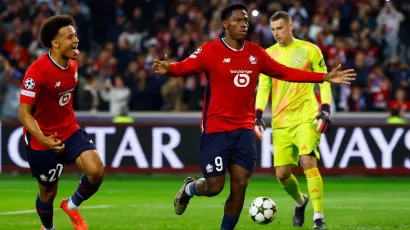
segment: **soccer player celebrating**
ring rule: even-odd
[[[308,201],[308,197],[300,191],[297,180],[292,173],[292,167],[298,166],[299,157],[306,176],[308,188],[314,211],[314,229],[325,229],[325,225],[323,213],[323,182],[317,167],[317,160],[320,156],[317,148],[319,144],[321,133],[327,133],[331,128],[330,113],[331,89],[330,84],[326,82],[319,84],[322,105],[318,116],[318,103],[315,96],[313,83],[292,83],[271,78],[261,73],[259,80],[259,85],[256,100],[256,132],[261,134],[264,124],[262,120],[262,114],[265,108],[271,91],[272,91],[272,117],[274,156],[274,166],[279,183],[296,202],[296,206],[293,218],[293,225],[298,228],[304,224],[304,214]],[[266,50],[274,59],[286,66],[319,73],[327,73],[327,69],[320,49],[314,44],[294,38],[292,34],[292,21],[290,15],[282,10],[272,16],[270,20],[270,26],[277,43]]]
[[[220,40],[206,43],[182,62],[169,63],[165,54],[165,61],[154,60],[153,67],[156,73],[176,77],[196,72],[205,72],[209,78],[206,88],[202,119],[202,131],[199,147],[199,164],[204,177],[196,181],[190,177],[186,178],[176,196],[174,200],[174,212],[179,215],[183,214],[192,196],[206,196],[211,197],[220,193],[224,187],[226,170],[230,172],[230,194],[226,200],[221,229],[232,230],[236,226],[243,206],[248,180],[256,165],[256,143],[254,130],[255,118],[255,108],[253,94],[257,84],[259,72],[282,80],[300,82],[319,82],[328,81],[336,83],[349,83],[355,75],[353,70],[340,71],[336,69],[328,74],[307,72],[300,70],[286,67],[273,60],[260,46],[245,40],[248,28],[248,18],[246,5],[240,4],[234,4],[225,7],[221,13],[222,24],[225,31],[225,37]]]
[[[88,135],[77,123],[72,106],[72,95],[78,81],[77,68],[77,58],[79,54],[78,46],[79,42],[74,26],[74,20],[70,16],[61,15],[48,18],[42,25],[40,31],[40,39],[42,44],[50,50],[37,59],[28,69],[23,80],[20,97],[19,118],[24,127],[24,136],[27,146],[28,161],[33,175],[38,180],[39,192],[36,201],[36,209],[42,223],[41,229],[55,229],[53,225],[53,204],[57,191],[59,178],[66,164],[75,163],[85,174],[81,177],[79,186],[71,197],[61,201],[60,206],[70,218],[75,230],[84,230],[88,228],[78,210],[81,203],[91,197],[99,188],[103,180],[104,170],[102,162],[93,142]]]

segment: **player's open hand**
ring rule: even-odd
[[[352,83],[350,82],[355,80],[356,73],[354,71],[354,69],[349,69],[342,71],[341,69],[341,65],[339,64],[338,66],[329,73],[324,75],[323,80],[331,83],[340,84],[350,84]]]
[[[56,135],[55,135],[46,136],[46,137],[40,141],[47,149],[53,150],[59,152],[65,151],[64,150],[65,146],[64,142],[63,144],[60,139],[58,139]]]
[[[152,67],[153,68],[155,73],[158,74],[164,75],[168,72],[170,67],[170,63],[168,59],[168,55],[166,53],[164,56],[164,61],[161,61],[157,59],[154,59]]]

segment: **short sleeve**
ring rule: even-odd
[[[32,68],[29,68],[26,73],[23,79],[21,88],[20,97],[20,103],[34,105],[39,95],[44,82],[44,80],[39,72]]]

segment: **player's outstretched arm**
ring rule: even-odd
[[[262,59],[261,68],[261,72],[271,77],[279,79],[284,81],[295,82],[300,82],[321,83],[327,81],[331,83],[340,84],[350,84],[350,82],[355,80],[356,74],[353,69],[350,69],[342,71],[340,65],[329,73],[320,73],[310,72],[288,67],[277,62],[264,50],[261,47],[261,55]]]
[[[32,107],[32,105],[23,103],[20,103],[18,117],[20,121],[30,134],[35,138],[42,144],[48,148],[49,149],[59,151],[63,151],[65,146],[61,141],[57,139],[56,135],[45,136],[42,132],[37,122],[34,118],[31,113]]]
[[[184,60],[180,62],[176,62],[170,63],[167,54],[165,54],[164,58],[164,62],[157,59],[154,59],[152,67],[153,68],[155,73],[157,74],[166,75],[172,77],[181,77],[185,75],[202,72],[206,71],[206,66],[201,62],[200,58],[193,54]]]
[[[205,72],[207,68],[203,60],[205,56],[204,52],[202,52],[202,47],[196,50],[196,51],[183,61],[170,63],[168,59],[168,55],[166,53],[163,61],[157,60],[159,59],[154,59],[152,66],[152,68],[156,74],[166,75],[172,77],[181,77],[185,75],[196,73]]]

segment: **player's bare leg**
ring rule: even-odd
[[[53,203],[56,196],[57,195],[58,183],[55,184],[50,187],[47,187],[38,183],[39,191],[39,193],[36,200],[36,209],[42,223],[42,225],[41,229],[48,230],[55,230],[54,226],[53,225]]]
[[[294,212],[293,220],[293,224],[295,227],[299,227],[303,226],[304,222],[305,210],[307,206],[308,202],[308,196],[302,194],[299,188],[297,179],[292,173],[292,165],[285,165],[283,166],[279,166],[275,168],[276,175],[278,180],[280,184],[285,190],[296,202],[296,206]]]
[[[96,150],[87,150],[80,155],[76,160],[75,163],[85,174],[82,175],[79,185],[77,189],[72,196],[68,199],[61,201],[61,208],[69,215],[73,225],[76,230],[83,230],[88,228],[85,222],[79,213],[78,208],[81,204],[81,203],[89,198],[97,192],[103,180],[104,174],[104,169],[103,164],[99,155]]]
[[[314,153],[309,155],[305,155],[301,156],[302,165],[303,165],[304,172],[306,176],[308,188],[314,211],[314,224],[313,229],[326,229],[325,225],[323,211],[323,183],[322,178],[319,171],[317,167],[317,161]]]
[[[230,163],[228,168],[230,175],[230,193],[226,201],[224,211],[224,215],[223,220],[221,226],[221,230],[233,230],[235,227],[239,219],[239,217],[242,211],[245,198],[246,191],[248,184],[248,180],[251,174],[251,172],[245,169],[239,165],[234,163]]]
[[[207,178],[201,178],[196,181],[190,177],[186,178],[182,186],[175,197],[174,202],[174,210],[177,215],[182,215],[186,209],[190,199],[194,196],[205,196],[210,197],[218,195],[223,189],[225,182],[225,175],[215,177]]]

